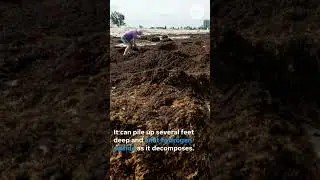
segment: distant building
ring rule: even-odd
[[[210,29],[210,20],[204,20],[203,23],[203,28],[206,29]]]

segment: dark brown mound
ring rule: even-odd
[[[149,41],[154,42],[159,42],[160,41],[160,37],[152,37],[148,39]]]
[[[319,99],[317,95],[319,91],[318,83],[320,82],[319,75],[319,24],[313,23],[319,20],[320,5],[318,1],[308,1],[308,5],[300,1],[286,1],[278,3],[270,0],[252,1],[241,1],[235,0],[219,1],[212,2],[215,7],[211,10],[215,16],[213,30],[215,38],[212,44],[211,77],[211,118],[214,123],[214,129],[217,140],[214,144],[225,150],[213,149],[215,156],[210,157],[211,178],[216,179],[318,179],[319,173],[319,161],[314,148],[310,142],[303,127],[305,123],[310,123],[315,127],[319,127]]]
[[[160,40],[162,41],[160,42],[168,42],[173,40],[169,38],[165,38]]]
[[[0,41],[0,82],[6,82],[7,85],[0,88],[0,117],[1,121],[0,160],[0,179],[106,179],[107,177],[106,139],[107,119],[106,121],[108,97],[106,89],[109,72],[106,59],[107,49],[106,45],[105,18],[105,9],[108,5],[103,1],[85,2],[60,0],[56,1],[46,0],[42,1],[24,1],[19,5],[0,4],[0,24],[2,31]]]
[[[276,2],[272,0],[260,0],[252,2],[237,0],[217,0],[212,2],[213,8],[212,10],[215,23],[214,27],[221,30],[225,28],[232,28],[239,31],[244,35],[250,37],[253,39],[268,39],[273,41],[277,41],[301,34],[306,34],[318,39],[319,35],[319,30],[320,24],[315,22],[319,21],[320,6],[320,2],[316,0],[301,1],[295,0]]]
[[[161,50],[175,50],[177,48],[175,43],[172,41],[168,42],[163,42],[159,44],[158,48]]]
[[[222,35],[220,39],[217,40],[217,48],[215,48],[213,53],[216,58],[213,62],[214,76],[218,81],[223,81],[223,83],[231,82],[252,81],[260,81],[270,86],[270,89],[278,92],[280,96],[293,96],[297,98],[301,96],[307,97],[309,95],[313,96],[319,89],[315,82],[319,82],[320,80],[318,75],[320,71],[318,65],[320,62],[317,56],[317,49],[312,39],[308,39],[305,37],[295,38],[281,44],[275,44],[271,42],[261,41],[253,44],[243,38],[237,33],[229,31]]]
[[[160,40],[160,39],[159,35],[142,35],[144,36],[140,37],[140,39],[145,40],[147,40],[153,42],[159,42]]]
[[[168,37],[168,35],[162,35],[162,39],[167,39]]]
[[[160,43],[156,46],[142,47],[138,56],[121,60],[117,64],[111,63],[111,83],[113,87],[111,98],[111,120],[113,127],[118,129],[139,128],[146,130],[151,129],[161,129],[168,130],[176,128],[192,128],[199,130],[195,140],[197,144],[201,144],[204,138],[201,133],[203,127],[209,116],[208,108],[209,92],[209,55],[207,50],[201,46],[191,44],[188,46],[182,46],[180,41],[171,41],[173,42]],[[142,152],[130,153],[119,155],[113,151],[111,159],[111,175],[120,179],[131,178],[139,178],[148,179],[156,177],[160,179],[174,178],[176,179],[196,176],[199,169],[205,170],[206,166],[201,166],[201,161],[205,156],[205,152],[199,153],[182,153],[185,155],[177,155],[181,153]],[[120,54],[111,50],[112,54],[112,59],[119,59]],[[173,166],[175,164],[175,168],[168,168]],[[195,51],[188,51],[189,48]],[[199,41],[203,41],[202,36]],[[202,145],[197,148],[201,149]]]

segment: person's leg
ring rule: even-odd
[[[131,43],[122,36],[121,39],[121,40],[126,46],[126,48],[123,54],[123,56],[127,55],[129,51],[131,48]]]
[[[125,44],[128,46],[126,48],[123,55],[125,56],[126,55],[131,51],[129,50],[133,47],[131,47],[131,43],[129,43]]]

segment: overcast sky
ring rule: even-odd
[[[146,27],[155,26],[164,26],[171,27],[190,26],[197,27],[202,25],[204,19],[210,19],[210,0],[110,0],[110,7],[111,11],[117,11],[125,15],[125,23],[129,26],[136,26],[141,25]]]

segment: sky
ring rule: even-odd
[[[129,26],[137,26],[141,25],[145,27],[157,27],[157,26],[161,27],[165,26],[170,27],[178,27],[185,26],[198,27],[202,25],[204,19],[210,19],[210,0],[110,0],[110,12],[115,11],[122,13],[125,17],[125,23]]]

